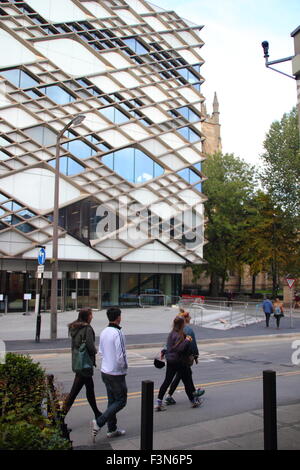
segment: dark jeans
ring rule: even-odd
[[[108,400],[108,406],[105,412],[97,419],[97,423],[100,428],[104,426],[106,422],[108,427],[108,432],[114,432],[117,428],[117,422],[116,413],[126,406],[127,400],[127,387],[125,377],[125,375],[111,375],[102,373],[102,379],[106,387]]]
[[[185,391],[190,401],[193,401],[194,398],[193,393],[195,389],[193,382],[192,377],[191,367],[185,364],[179,363],[173,363],[167,362],[166,374],[165,379],[159,390],[158,399],[162,400],[167,390],[174,378],[177,373],[178,375],[183,382],[185,387]]]
[[[266,313],[265,311],[266,322],[266,326],[269,327],[269,322],[271,314],[272,313]]]
[[[93,377],[84,377],[76,373],[74,380],[71,390],[65,401],[63,405],[63,413],[67,414],[74,402],[77,396],[85,384],[86,390],[86,396],[89,403],[94,413],[96,418],[102,414],[98,409],[95,396],[94,390],[94,386]]]

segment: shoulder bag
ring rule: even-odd
[[[87,328],[86,326],[84,336],[82,340],[81,344],[78,349],[75,349],[73,359],[73,370],[74,372],[83,376],[88,377],[93,375],[93,362],[88,352],[86,345],[86,338]]]

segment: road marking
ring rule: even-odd
[[[262,375],[258,376],[246,377],[238,379],[225,380],[213,382],[209,382],[195,385],[196,388],[201,387],[203,388],[208,387],[215,387],[220,386],[237,383],[250,382],[248,381],[262,380]],[[86,398],[75,399],[73,406],[83,406],[88,404]],[[275,375],[280,376],[293,376],[300,375],[300,371],[295,371],[293,372],[279,372]],[[141,391],[134,392],[128,392],[128,399],[140,398],[141,394]],[[107,396],[100,396],[95,399],[100,402],[104,402],[107,401]],[[185,387],[181,386],[177,387],[177,391],[183,391]],[[158,393],[159,389],[154,390],[154,394]]]

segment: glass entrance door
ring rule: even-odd
[[[25,303],[24,298],[26,273],[11,272],[11,273],[7,272],[7,284],[8,306],[8,312],[16,312],[25,311]]]

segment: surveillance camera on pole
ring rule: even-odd
[[[263,41],[261,45],[262,45],[264,52],[264,58],[267,59],[269,58],[269,45],[268,41]]]
[[[295,77],[291,75],[285,73],[270,66],[276,64],[289,61],[293,59],[294,57],[295,56],[290,56],[285,58],[272,61],[270,61],[268,60],[269,56],[269,42],[267,41],[263,41],[261,44],[262,48],[263,46],[265,62],[266,67],[271,69],[277,72],[290,78],[296,79],[295,78]]]

